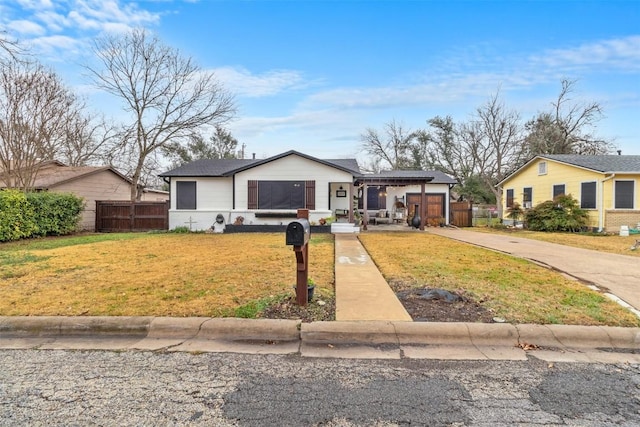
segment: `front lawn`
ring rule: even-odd
[[[33,240],[0,245],[0,315],[27,315],[200,316],[250,316],[270,301],[295,293],[292,288],[296,280],[296,260],[292,248],[285,245],[284,234],[104,234]],[[319,295],[333,296],[334,266],[333,235],[318,234],[312,237],[309,250],[310,267]]]
[[[553,271],[523,260],[431,234],[415,233],[367,233],[360,235],[360,239],[387,281],[398,288],[415,287],[429,287],[462,292],[493,311],[495,315],[511,323],[560,324],[629,326],[640,326],[640,319],[607,298],[579,283],[568,279]]]
[[[334,252],[333,235],[315,233],[310,242],[310,275],[317,285],[315,301],[306,309],[293,307],[287,302],[294,294],[296,263],[293,249],[286,245],[281,233],[205,234],[135,234],[102,234],[42,239],[0,244],[0,315],[77,315],[150,316],[260,317],[287,318],[297,315],[307,320],[326,320],[334,294]],[[603,296],[556,273],[525,261],[426,233],[364,233],[360,238],[387,280],[395,286],[426,286],[463,292],[508,321],[514,323],[551,323],[595,325],[640,326],[640,320]],[[324,307],[316,304],[318,300],[330,301]]]

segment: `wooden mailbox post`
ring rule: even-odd
[[[308,220],[309,212],[307,209],[299,209],[297,212],[297,220],[290,222],[286,229],[286,245],[292,245],[296,256],[296,300],[298,305],[306,306],[308,302],[308,243],[310,236],[310,225]]]

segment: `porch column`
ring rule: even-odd
[[[349,197],[350,205],[348,211],[348,219],[349,223],[353,224],[354,222],[354,199],[356,200],[355,203],[355,208],[357,208],[357,197],[353,197],[358,195],[355,192],[355,187],[352,181],[349,187]]]
[[[367,230],[368,228],[368,223],[369,219],[368,214],[368,208],[367,204],[368,198],[368,187],[366,183],[366,181],[363,185],[363,210],[364,208],[363,230]]]
[[[426,215],[427,211],[426,205],[425,182],[421,183],[421,206],[420,210],[422,211],[420,214],[421,220],[419,229],[423,231],[424,231],[426,219]]]

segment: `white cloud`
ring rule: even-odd
[[[640,68],[640,36],[631,36],[624,38],[606,40],[590,43],[586,43],[574,48],[558,49],[549,50],[541,55],[535,55],[531,57],[532,62],[543,64],[549,67],[557,67],[565,69],[584,68],[598,66],[605,66],[609,68],[613,67],[628,71],[638,71]]]
[[[21,35],[22,36],[37,36],[45,34],[46,30],[42,26],[37,23],[31,21],[25,20],[15,20],[7,24],[8,29]]]
[[[33,19],[42,23],[49,31],[56,32],[60,32],[64,30],[69,24],[69,20],[65,16],[54,11],[39,11],[33,15]]]
[[[98,0],[76,0],[69,15],[74,21],[88,29],[102,28],[106,24],[123,24],[135,27],[150,24],[156,24],[159,20],[159,15],[138,8],[135,3],[121,5],[119,1],[113,0],[108,1]]]
[[[61,35],[55,35],[53,36],[41,37],[32,39],[30,43],[37,51],[48,55],[55,56],[62,52],[64,57],[69,55],[67,54],[76,54],[82,52],[84,44],[82,41],[72,37]],[[62,60],[62,57],[58,57],[57,60]]]
[[[250,97],[261,97],[274,95],[284,91],[297,90],[308,87],[311,83],[304,80],[303,76],[298,71],[292,70],[274,70],[261,74],[253,74],[245,68],[223,67],[214,70],[217,78],[232,92],[241,96]]]
[[[498,67],[487,67],[491,59],[486,60],[481,56],[466,56],[458,52],[452,57],[446,58],[447,66],[435,72],[430,70],[422,75],[413,73],[410,79],[403,84],[395,84],[367,87],[353,87],[337,88],[312,94],[299,105],[303,109],[322,108],[355,109],[360,108],[374,109],[441,104],[445,105],[475,98],[487,98],[499,90],[503,93],[515,90],[527,90],[541,84],[559,83],[562,78],[582,76],[603,66],[613,67],[627,73],[640,70],[640,36],[632,36],[627,38],[607,40],[581,45],[571,49],[555,49],[528,56],[515,55],[508,58],[502,58],[502,65]],[[500,72],[483,71],[494,68]]]
[[[69,53],[80,52],[77,48],[86,44],[97,35],[104,32],[123,32],[135,27],[141,27],[158,24],[161,15],[140,8],[137,3],[118,0],[62,0],[54,2],[47,0],[18,0],[17,7],[4,7],[0,22],[3,26],[20,35],[20,40],[43,50],[37,53],[51,55],[53,60],[59,60],[61,55],[67,57]],[[20,18],[12,20],[12,15]]]
[[[51,0],[17,0],[16,2],[21,6],[26,9],[34,10],[51,9],[53,8],[53,4]]]

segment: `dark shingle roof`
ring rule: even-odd
[[[294,151],[290,151],[265,159],[209,159],[197,160],[172,170],[163,173],[158,176],[163,177],[215,177],[230,176],[235,173],[291,155],[296,155],[350,172],[357,175],[361,173],[356,159],[337,159],[325,160],[319,159]]]
[[[172,170],[163,173],[158,176],[163,177],[191,177],[195,176],[214,177],[224,176],[232,171],[260,161],[256,159],[202,159],[200,160],[196,160]]]
[[[430,170],[425,171],[423,170],[394,170],[390,171],[384,171],[374,174],[364,174],[360,175],[360,179],[369,181],[374,180],[378,180],[380,181],[387,180],[391,181],[398,180],[422,181],[427,180],[433,184],[457,184],[456,180],[440,171]]]
[[[359,166],[356,159],[328,159],[324,161],[338,166],[344,169],[351,171],[355,174],[361,173]]]
[[[640,173],[640,155],[572,155],[567,154],[563,155],[541,155],[540,157],[549,159],[589,169],[601,172],[612,173]]]

